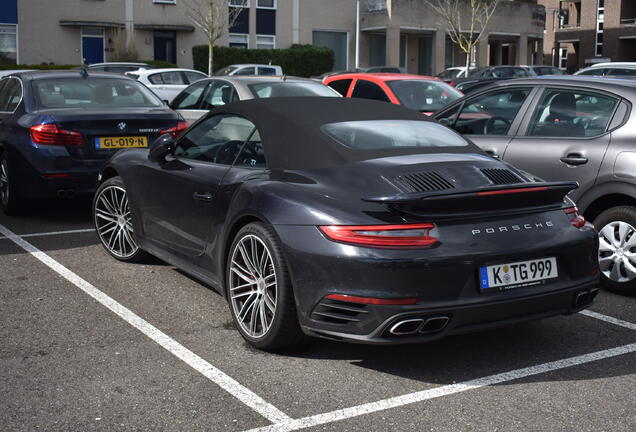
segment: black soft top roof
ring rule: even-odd
[[[259,130],[270,170],[283,170],[324,168],[347,163],[384,157],[411,154],[446,153],[484,153],[476,146],[468,141],[466,147],[409,148],[395,148],[383,150],[370,150],[349,148],[340,144],[321,131],[321,125],[350,121],[381,120],[407,120],[427,122],[433,121],[419,112],[389,103],[371,100],[321,97],[287,97],[283,98],[255,99],[237,102],[213,109],[208,115],[228,113],[242,116],[253,122]]]

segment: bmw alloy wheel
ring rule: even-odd
[[[632,281],[636,276],[636,252],[632,252],[636,249],[636,229],[631,225],[622,221],[615,221],[609,223],[602,228],[599,233],[599,261],[600,269],[607,278],[615,282],[622,283]]]
[[[229,295],[234,314],[237,322],[245,334],[252,338],[257,339],[266,335],[272,325],[276,314],[277,296],[277,276],[271,253],[265,243],[258,236],[251,234],[245,234],[235,245],[231,255],[231,259],[229,279]]]
[[[137,253],[139,248],[135,242],[128,200],[126,192],[122,187],[114,185],[109,185],[99,191],[98,195],[95,200],[95,223],[100,240],[110,253],[119,258],[126,259],[131,257]]]

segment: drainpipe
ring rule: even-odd
[[[126,42],[126,49],[129,53],[133,42],[134,36],[134,11],[133,0],[125,0],[125,20]]]
[[[359,64],[360,41],[360,0],[356,0],[356,35],[355,58],[355,68],[358,69],[360,65]]]
[[[293,0],[293,14],[292,37],[292,44],[300,44],[300,9],[299,0]]]

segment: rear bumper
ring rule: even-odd
[[[300,324],[307,334],[363,343],[384,344],[418,342],[436,339],[446,335],[474,331],[523,321],[576,312],[590,304],[598,284],[597,234],[591,226],[575,230],[567,220],[557,220],[555,215],[553,229],[489,237],[485,240],[466,238],[466,228],[459,226],[450,227],[443,233],[440,229],[441,244],[437,248],[413,250],[391,250],[360,247],[336,243],[325,238],[315,226],[275,225],[290,271]],[[542,257],[556,257],[559,277],[541,284],[500,291],[481,291],[479,285],[479,266],[536,259]],[[443,316],[447,322],[439,318],[435,331],[404,335],[391,334],[388,330],[400,319],[425,320]],[[376,305],[329,299],[330,294],[380,299],[416,298],[415,305]],[[482,227],[473,223],[469,228],[474,229]],[[577,303],[577,298],[581,293],[584,298]]]
[[[419,305],[409,306],[376,306],[366,305],[366,312],[378,324],[369,334],[354,334],[305,324],[301,326],[306,334],[318,337],[357,343],[382,345],[427,342],[451,335],[481,331],[493,328],[511,325],[517,323],[577,312],[591,305],[598,292],[598,281],[589,282],[554,292],[545,293],[518,299],[503,300],[490,303],[472,304],[457,304],[439,308],[428,308]]]

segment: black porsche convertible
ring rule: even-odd
[[[169,134],[158,139],[149,149],[131,149],[116,153],[101,172],[101,183],[94,200],[94,219],[100,240],[111,256],[124,261],[139,261],[148,252],[211,285],[227,298],[238,330],[247,341],[260,349],[273,350],[301,343],[306,335],[357,342],[382,344],[416,342],[528,320],[572,313],[588,306],[596,295],[598,282],[597,235],[566,196],[577,183],[544,182],[486,154],[458,134],[416,112],[395,105],[365,100],[320,98],[283,98],[237,102],[213,110],[175,140]]]

